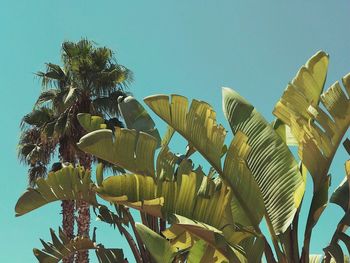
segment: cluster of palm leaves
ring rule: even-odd
[[[34,106],[33,110],[23,118],[21,124],[22,132],[19,144],[19,157],[21,161],[29,166],[29,185],[34,187],[38,178],[46,177],[49,166],[54,159],[58,150],[58,159],[52,166],[51,171],[59,170],[65,162],[77,164],[89,169],[94,159],[77,148],[76,144],[85,132],[79,124],[77,117],[78,112],[91,113],[105,118],[110,127],[123,125],[119,120],[118,97],[126,97],[125,88],[132,79],[131,71],[116,62],[111,50],[105,47],[96,47],[92,41],[82,40],[76,43],[72,42],[63,42],[62,47],[62,58],[63,66],[50,63],[46,64],[46,71],[35,74],[41,79],[43,89]],[[69,238],[74,238],[74,215],[75,205],[73,200],[66,200],[62,203],[63,229]],[[79,214],[77,221],[78,225],[78,236],[88,236],[90,219],[89,206],[82,200],[76,203]],[[85,252],[77,256],[77,262],[87,262],[88,256]],[[66,262],[72,262],[74,257],[70,257]]]
[[[350,75],[345,76],[342,80],[345,91],[337,81],[327,90],[323,91],[326,78],[329,58],[325,52],[318,52],[301,69],[289,84],[273,111],[276,119],[272,124],[268,123],[249,102],[232,89],[223,88],[223,110],[234,137],[229,145],[225,145],[227,130],[216,122],[216,112],[205,102],[194,100],[190,103],[186,97],[175,95],[157,95],[145,98],[144,102],[169,126],[161,141],[153,121],[141,104],[131,97],[119,102],[118,108],[125,120],[126,128],[106,129],[108,124],[105,119],[83,111],[77,117],[79,124],[88,133],[80,138],[77,147],[88,155],[123,168],[125,173],[104,178],[102,162],[97,165],[95,183],[91,178],[90,171],[79,167],[68,166],[50,173],[46,179],[41,178],[36,181],[36,186],[27,190],[20,198],[16,206],[16,215],[22,215],[53,201],[62,200],[83,200],[95,208],[97,216],[100,220],[116,227],[127,240],[137,262],[262,262],[264,256],[267,262],[350,262],[339,243],[343,242],[350,252],[350,238],[345,232],[350,223],[350,198],[349,194],[350,174],[350,161],[346,162],[346,175],[344,180],[332,195],[329,201],[342,207],[344,214],[322,255],[310,255],[311,233],[329,202],[328,193],[330,182],[329,169],[335,154],[350,124]],[[52,231],[52,243],[43,242],[44,249],[34,251],[40,262],[56,262],[78,251],[94,249],[100,262],[125,262],[121,250],[104,248],[93,239],[70,239],[60,230],[60,240]],[[305,229],[303,244],[299,245],[299,217],[306,187],[306,178],[308,173],[312,176],[313,194]],[[171,152],[171,139],[176,132],[189,144],[184,154],[180,155]],[[195,153],[203,156],[211,167],[207,172],[193,162]],[[129,209],[139,210],[142,223],[135,223]],[[298,159],[293,156],[290,147],[298,148]],[[344,145],[350,154],[350,140],[344,140]],[[102,204],[102,200],[114,205],[115,213],[109,206]],[[268,234],[261,229],[263,220],[267,226]],[[133,237],[128,231],[134,231]]]

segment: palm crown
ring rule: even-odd
[[[112,123],[111,127],[120,125],[118,103],[118,97],[127,95],[125,89],[132,80],[132,72],[125,67],[117,63],[111,50],[105,47],[95,47],[93,42],[86,40],[82,40],[76,43],[72,42],[63,42],[62,47],[62,56],[63,66],[47,63],[45,71],[39,71],[36,75],[40,77],[43,89],[36,102],[32,111],[23,117],[21,124],[22,132],[19,144],[19,159],[30,166],[29,173],[29,183],[33,185],[36,178],[46,175],[46,168],[55,152],[56,146],[60,145],[59,153],[63,161],[73,161],[76,153],[80,151],[74,146],[83,133],[76,116],[80,112],[85,112],[100,116],[106,119],[106,123]]]

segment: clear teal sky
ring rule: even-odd
[[[254,104],[269,121],[273,119],[271,112],[288,82],[304,62],[317,51],[323,49],[331,55],[327,86],[350,71],[350,45],[349,22],[350,2],[345,0],[329,1],[321,0],[306,0],[283,1],[262,0],[170,1],[158,0],[138,1],[102,0],[98,1],[78,0],[73,1],[21,0],[2,0],[0,10],[0,77],[2,125],[0,144],[0,155],[2,182],[0,194],[0,261],[9,263],[36,262],[31,250],[35,246],[40,247],[39,237],[48,240],[49,226],[57,230],[60,223],[59,204],[55,203],[19,218],[14,218],[14,204],[26,187],[26,168],[20,165],[16,158],[16,145],[19,134],[19,123],[22,116],[30,110],[40,90],[40,85],[32,73],[42,69],[45,62],[59,63],[60,44],[65,40],[78,40],[84,36],[116,51],[118,61],[134,71],[135,81],[131,88],[137,99],[156,93],[176,93],[210,102],[218,112],[218,120],[227,127],[221,109],[221,86],[233,87]],[[312,253],[320,252],[330,239],[341,214],[337,207],[330,205],[315,231],[312,242]],[[116,230],[97,222],[98,232],[96,237],[108,247],[126,247]],[[343,164],[347,156],[341,148],[331,169],[333,175],[332,190],[339,184],[344,175]],[[132,254],[126,249],[126,255],[130,258]]]

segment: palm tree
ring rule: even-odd
[[[116,62],[111,50],[105,47],[95,47],[93,42],[84,39],[76,43],[67,41],[62,44],[62,57],[63,67],[50,63],[46,64],[46,70],[37,73],[42,82],[43,89],[34,107],[33,111],[24,117],[22,121],[23,132],[20,141],[19,154],[21,159],[30,165],[30,184],[34,185],[34,178],[45,175],[49,163],[57,146],[61,162],[78,163],[86,169],[90,169],[92,160],[91,155],[83,153],[75,145],[85,133],[77,119],[77,114],[82,112],[97,115],[105,118],[107,123],[113,123],[120,126],[117,98],[121,96],[126,96],[125,88],[132,80],[132,72]],[[77,220],[78,236],[89,236],[90,213],[89,205],[82,201],[75,204],[79,214]],[[74,201],[62,201],[63,228],[69,238],[74,237]],[[78,252],[75,262],[88,262],[88,251]],[[69,258],[64,262],[72,262],[74,258]]]
[[[22,132],[19,143],[18,152],[19,159],[31,168],[28,169],[28,182],[30,186],[34,186],[36,181],[40,177],[46,177],[48,166],[55,154],[55,149],[59,146],[60,153],[62,147],[56,137],[58,136],[52,137],[52,129],[58,120],[53,114],[53,111],[48,109],[47,107],[40,107],[42,108],[35,107],[33,111],[23,117],[21,124]],[[74,201],[62,201],[62,217],[63,215],[62,224],[63,228],[69,238],[74,238]],[[69,263],[73,262],[73,257],[64,260],[64,262]],[[66,156],[64,160],[69,160]]]

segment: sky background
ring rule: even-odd
[[[37,262],[31,251],[33,247],[41,248],[39,237],[49,241],[49,228],[58,229],[61,220],[59,203],[54,203],[19,218],[14,217],[14,205],[26,186],[26,168],[17,161],[16,148],[20,132],[19,125],[22,116],[30,111],[40,91],[40,84],[33,73],[44,68],[44,62],[60,63],[60,44],[66,40],[76,41],[84,37],[115,50],[117,61],[134,71],[135,81],[130,88],[136,98],[141,99],[149,95],[160,93],[175,93],[209,102],[217,110],[218,122],[228,128],[221,110],[221,86],[232,87],[250,101],[269,121],[273,120],[272,110],[287,84],[308,58],[321,49],[330,54],[330,63],[327,87],[350,71],[350,46],[349,21],[350,2],[345,0],[330,1],[308,0],[281,1],[235,0],[166,1],[162,0],[137,1],[104,0],[96,1],[80,0],[70,1],[66,0],[52,1],[0,0],[0,79],[1,101],[0,106],[2,126],[0,141],[0,160],[2,180],[2,188],[0,192],[0,262],[16,263],[23,262]],[[330,204],[314,231],[311,248],[312,253],[320,253],[329,241],[342,214],[340,208]],[[97,239],[108,247],[125,247],[125,255],[133,262],[131,253],[117,231],[105,224],[94,221],[93,226],[98,226]],[[344,162],[348,157],[344,150],[339,149],[330,171],[333,176],[331,191],[339,184],[344,176]],[[303,206],[308,207],[310,199],[308,193]],[[306,212],[304,208],[301,221],[305,222]],[[176,137],[175,144],[181,145],[180,138]],[[311,178],[309,178],[308,191],[311,192]],[[159,124],[160,130],[164,131],[164,124]],[[97,262],[93,254],[91,262]],[[162,122],[156,117],[157,124]]]

